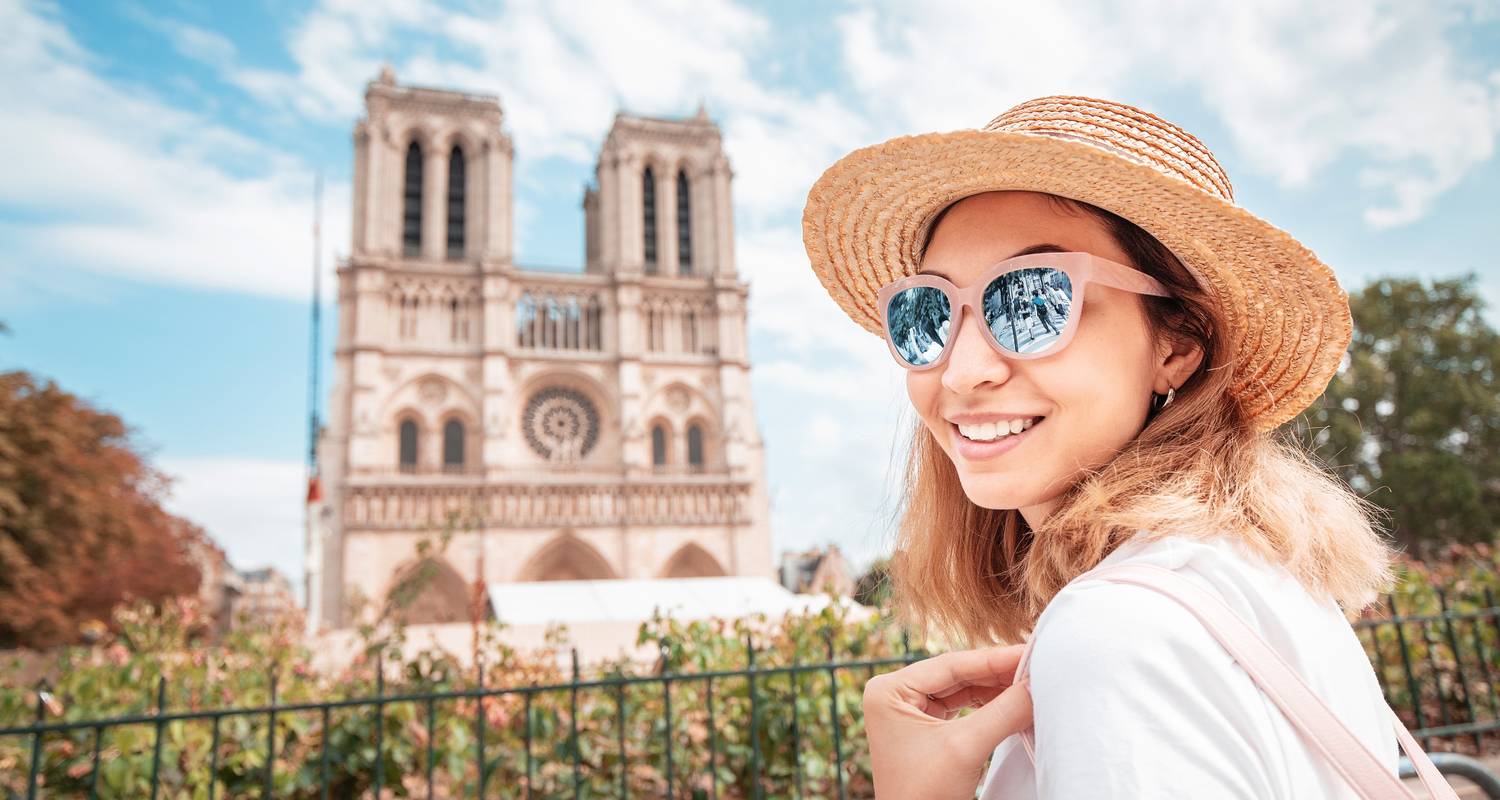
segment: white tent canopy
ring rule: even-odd
[[[654,608],[660,608],[663,615],[679,619],[738,618],[763,613],[774,620],[788,611],[817,611],[829,605],[827,595],[795,594],[766,576],[727,576],[721,577],[552,581],[494,584],[489,586],[489,595],[497,620],[512,625],[601,621],[639,622],[650,618]]]

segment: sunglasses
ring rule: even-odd
[[[1034,359],[1057,353],[1071,341],[1081,315],[1086,286],[1092,282],[1135,293],[1165,297],[1170,296],[1162,284],[1139,270],[1086,252],[1033,253],[1001,261],[986,269],[970,286],[960,288],[941,276],[929,274],[912,275],[881,287],[876,302],[884,321],[888,346],[899,363],[912,371],[939,367],[947,358],[951,336],[957,332],[956,310],[965,306],[983,321],[984,337],[996,351],[1009,358]]]

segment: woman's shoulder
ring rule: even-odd
[[[1295,628],[1347,625],[1332,598],[1307,591],[1286,569],[1259,556],[1244,542],[1229,536],[1194,538],[1178,535],[1148,536],[1140,533],[1111,552],[1099,565],[1146,564],[1168,569],[1216,595],[1262,635],[1278,640]],[[1066,585],[1048,604],[1035,625],[1037,655],[1045,659],[1048,650],[1067,659],[1125,655],[1143,658],[1142,643],[1161,644],[1156,653],[1196,649],[1221,650],[1221,646],[1191,611],[1172,598],[1138,584],[1111,581],[1085,574]]]

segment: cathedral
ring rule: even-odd
[[[317,517],[307,528],[307,600],[310,623],[321,630],[356,624],[354,598],[381,604],[404,575],[422,567],[430,577],[409,609],[411,622],[468,621],[478,577],[490,586],[530,582],[774,575],[763,448],[751,399],[746,316],[748,284],[736,274],[730,168],[717,126],[703,110],[685,119],[616,114],[598,154],[593,183],[583,189],[584,267],[576,272],[528,270],[512,260],[513,147],[497,97],[398,84],[389,67],[367,86],[364,117],[355,124],[351,247],[338,269],[338,329],[327,425],[317,436]]]

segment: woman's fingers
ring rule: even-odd
[[[944,697],[933,697],[928,712],[946,718],[950,718],[952,714],[964,708],[975,707],[988,703],[1000,694],[1006,686],[969,686],[960,689]]]
[[[1028,681],[1007,688],[991,701],[970,714],[952,722],[958,734],[951,739],[957,746],[974,748],[973,752],[961,753],[962,758],[982,758],[992,751],[1007,737],[1018,731],[1031,727],[1032,704]]]
[[[1013,679],[1024,645],[1008,645],[980,649],[948,652],[915,663],[888,675],[892,678],[900,680],[905,687],[934,699],[940,699],[973,686],[1003,687],[1009,685]]]

